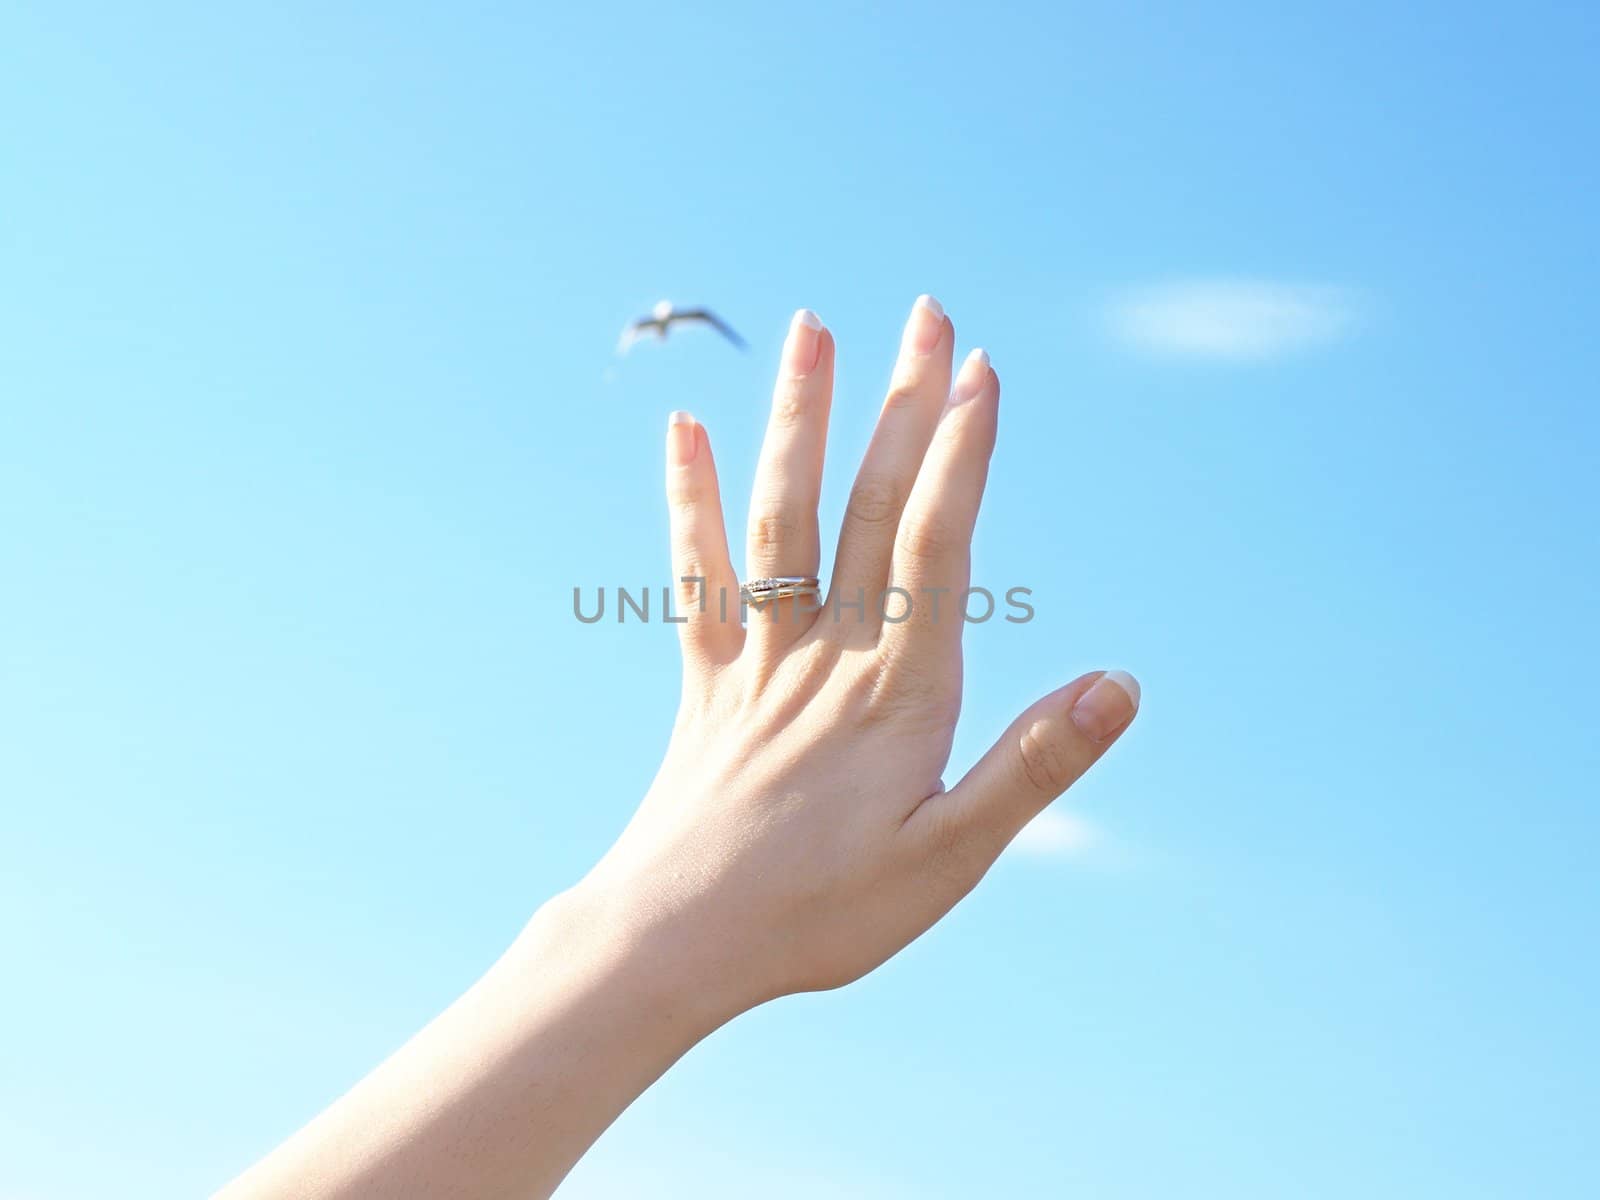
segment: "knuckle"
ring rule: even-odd
[[[900,511],[902,500],[901,490],[893,481],[886,478],[871,478],[858,481],[853,487],[847,506],[847,517],[862,525],[872,527],[881,527],[896,519]]]
[[[752,517],[749,529],[750,546],[758,550],[769,550],[787,546],[792,543],[798,531],[799,523],[792,514],[781,511],[772,511]]]
[[[697,604],[708,584],[708,572],[699,554],[692,547],[680,547],[675,557],[674,574],[674,590],[680,600],[693,599]]]
[[[884,403],[884,409],[896,409],[920,406],[924,400],[925,387],[922,380],[914,377],[907,376],[897,378],[892,381]]]
[[[782,430],[790,430],[804,422],[809,407],[806,403],[803,389],[794,380],[775,389],[770,416],[770,424],[775,428]]]
[[[667,486],[667,497],[670,508],[677,513],[687,513],[693,511],[705,497],[707,489],[704,483],[689,471],[675,471],[669,475]]]
[[[669,507],[672,513],[681,520],[686,520],[696,512],[700,504],[702,497],[700,489],[689,485],[683,485],[673,489],[668,497]]]
[[[956,545],[955,533],[945,522],[924,517],[902,528],[897,547],[901,554],[910,559],[917,560],[940,559],[950,554]]]
[[[1053,798],[1066,790],[1076,777],[1077,773],[1073,760],[1063,739],[1036,724],[1022,733],[1017,744],[1019,768],[1024,781],[1038,794]]]

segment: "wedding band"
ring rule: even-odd
[[[769,601],[805,594],[814,595],[819,593],[821,583],[817,577],[786,576],[760,578],[742,582],[740,588],[741,595],[747,603],[757,606]]]

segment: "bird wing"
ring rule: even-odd
[[[696,308],[674,312],[669,320],[673,322],[699,321],[710,325],[719,332],[741,351],[748,347],[744,339],[713,312],[705,308]]]
[[[652,318],[646,317],[635,320],[625,327],[620,336],[616,351],[618,355],[625,354],[650,331],[656,329],[659,323]]]

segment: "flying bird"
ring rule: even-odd
[[[708,325],[720,333],[741,351],[747,348],[744,339],[708,308],[676,308],[668,301],[663,300],[654,305],[651,315],[636,319],[624,329],[618,347],[618,353],[625,353],[637,342],[652,335],[661,340],[665,340],[671,327],[678,325],[699,324]]]

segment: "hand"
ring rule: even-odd
[[[444,1195],[493,1200],[549,1195],[602,1129],[694,1043],[740,1011],[783,993],[839,986],[870,970],[926,929],[974,885],[1015,833],[1094,762],[1135,716],[1139,689],[1125,673],[1091,673],[1032,705],[964,779],[947,792],[941,782],[960,702],[960,640],[971,536],[995,434],[999,384],[982,351],[969,356],[951,391],[953,328],[926,297],[911,313],[893,385],[850,501],[829,596],[819,613],[791,598],[761,609],[742,627],[709,444],[700,426],[676,413],[667,437],[675,573],[702,577],[710,602],[699,611],[699,584],[683,590],[684,698],[662,771],[623,836],[581,884],[543,906],[504,956],[452,1006],[336,1103],[221,1193],[229,1200],[409,1200]],[[798,314],[789,332],[749,528],[752,576],[816,575],[819,557],[816,510],[833,371],[833,341],[812,314]],[[898,589],[886,621],[878,599],[890,585]]]
[[[973,887],[1016,833],[1095,762],[1134,719],[1140,689],[1125,672],[1091,673],[1032,704],[967,776],[947,791],[942,780],[960,707],[962,608],[969,581],[970,543],[996,434],[1000,384],[983,350],[972,351],[952,384],[953,327],[936,301],[924,296],[910,314],[889,394],[850,497],[826,603],[782,599],[753,610],[743,627],[708,435],[688,414],[673,414],[666,443],[674,576],[696,580],[680,587],[684,680],[681,708],[661,772],[625,833],[579,889],[644,939],[673,947],[664,959],[730,1014],[781,994],[840,986],[871,970],[928,928]],[[817,510],[834,368],[834,340],[813,314],[802,310],[791,323],[757,474],[746,549],[750,577],[816,575],[820,556]]]

